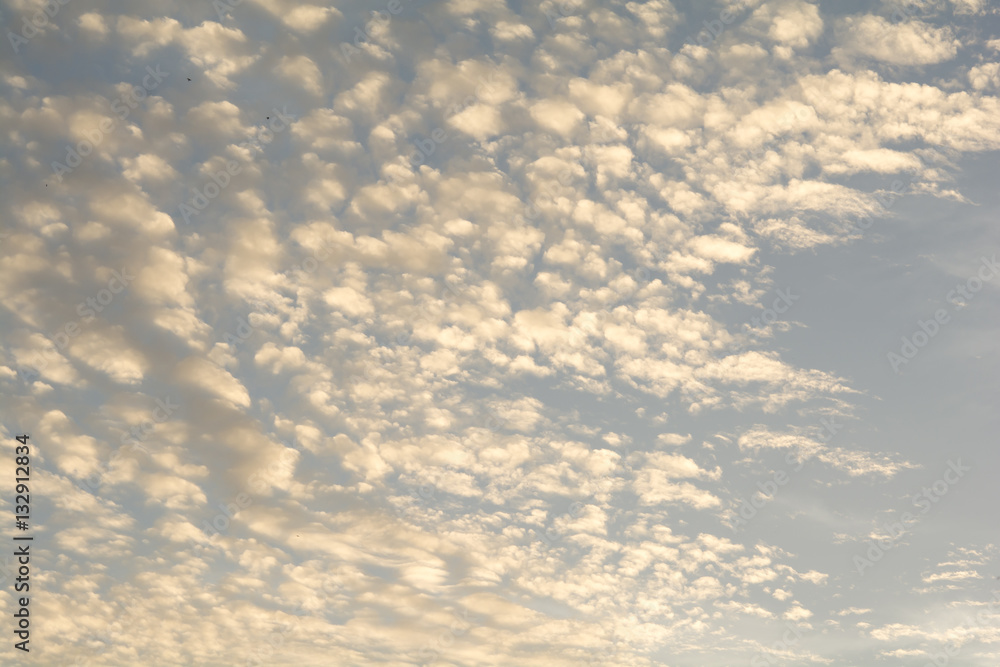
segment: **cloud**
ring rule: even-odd
[[[910,66],[928,65],[950,60],[955,57],[961,44],[949,27],[938,28],[918,20],[912,20],[896,23],[876,15],[844,18],[837,28],[842,37],[842,45],[837,52],[846,56],[850,55],[870,58],[893,65]]]
[[[907,500],[925,484],[914,471],[941,453],[920,409],[870,363],[925,283],[896,294],[887,275],[915,275],[917,261],[955,273],[955,244],[973,238],[983,171],[1000,143],[995,45],[973,29],[991,10],[979,1],[923,3],[920,15],[894,22],[885,6],[836,7],[796,0],[715,3],[696,12],[668,2],[510,4],[494,1],[317,5],[261,0],[177,12],[148,3],[57,17],[0,69],[0,116],[8,129],[0,210],[0,297],[6,334],[0,352],[3,428],[31,431],[37,533],[54,536],[37,554],[52,578],[41,605],[57,631],[38,648],[47,662],[201,664],[322,660],[333,653],[346,663],[566,664],[734,664],[778,641],[789,629],[830,634],[795,659],[840,664],[843,640],[888,662],[916,658],[917,642],[958,636],[941,618],[986,604],[970,593],[996,549],[980,540],[929,565],[916,563],[939,545],[983,531],[941,503],[940,524],[924,523],[884,600],[828,564],[850,561],[845,536],[870,533],[891,498]],[[734,533],[724,522],[731,498],[752,498],[789,454],[807,460],[808,472],[764,505],[751,531]],[[787,285],[804,294],[800,306],[765,331],[745,326]],[[123,267],[136,278],[90,319],[78,311]],[[133,94],[153,66],[169,73],[140,99]],[[981,630],[965,649],[988,662],[990,635]],[[934,344],[980,350],[958,329]],[[178,206],[219,187],[187,221]],[[851,421],[843,434],[825,438],[822,419]],[[970,396],[964,429],[988,410]],[[58,179],[51,164],[88,152]],[[913,380],[936,396],[935,370]],[[717,18],[723,29],[708,44],[698,37]],[[911,608],[930,609],[926,625],[906,615]],[[39,6],[17,5],[12,26]],[[374,11],[392,17],[370,34]],[[138,430],[145,452],[123,445]],[[296,117],[276,131],[277,109]],[[856,219],[886,223],[866,232]],[[177,614],[182,599],[199,611]]]

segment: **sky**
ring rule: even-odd
[[[989,0],[665,0],[635,1],[375,0],[371,2],[2,0],[0,21],[0,417],[2,509],[15,515],[16,435],[30,436],[30,528],[7,536],[31,535],[30,653],[14,648],[15,557],[0,556],[3,664],[73,665],[838,666],[992,667],[1000,662],[1000,573],[996,529],[999,353],[1000,6]]]

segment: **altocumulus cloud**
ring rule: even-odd
[[[984,281],[975,298],[948,299],[996,249],[987,212],[1000,134],[995,64],[1000,25],[992,5],[976,0],[834,5],[803,0],[490,3],[457,1],[315,4],[215,2],[179,9],[141,0],[122,10],[60,2],[19,4],[4,16],[10,52],[0,63],[3,123],[0,252],[0,428],[13,481],[15,434],[32,435],[33,657],[45,664],[667,665],[936,663],[946,644],[967,665],[996,665],[992,580],[997,552],[980,504],[997,458],[987,448],[995,373],[996,281]],[[953,459],[969,467],[920,520],[883,534]],[[885,542],[863,580],[851,558]],[[884,360],[922,330],[921,355]],[[9,590],[0,599],[9,620],[18,604]],[[753,517],[730,527],[749,502]]]

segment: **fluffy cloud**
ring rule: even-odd
[[[484,0],[327,7],[261,0],[169,16],[150,3],[63,16],[0,68],[6,136],[0,241],[0,295],[6,335],[0,353],[5,428],[31,432],[41,503],[36,529],[56,537],[38,556],[54,577],[37,601],[54,634],[37,649],[53,665],[79,656],[104,664],[235,664],[338,659],[351,664],[735,664],[773,645],[788,630],[838,633],[886,660],[908,660],[916,650],[891,645],[948,638],[946,604],[966,604],[992,546],[900,570],[901,608],[847,576],[855,536],[870,534],[872,508],[919,491],[919,449],[877,442],[878,426],[856,418],[876,405],[881,379],[850,361],[869,353],[833,323],[816,332],[823,296],[814,294],[765,329],[750,326],[785,280],[822,266],[831,292],[848,283],[828,263],[858,243],[858,220],[888,220],[912,194],[933,208],[964,200],[960,158],[1000,149],[997,67],[965,52],[987,49],[965,23],[990,11],[983,2],[928,3],[922,15],[894,22],[883,7],[836,8],[802,0],[718,2],[698,15],[669,2],[511,4]],[[812,471],[776,495],[749,533],[732,534],[727,510],[773,477],[789,454]],[[784,658],[840,664],[839,647],[819,642]],[[925,626],[906,616],[904,605],[929,609],[923,592],[943,596]],[[136,278],[106,303],[110,273],[123,267]],[[822,437],[821,418],[852,424],[840,442]],[[148,66],[170,72],[153,90],[143,87]],[[897,247],[887,272],[916,261]],[[57,179],[51,164],[81,158]],[[994,635],[974,632],[985,656]],[[875,308],[859,296],[851,309]]]

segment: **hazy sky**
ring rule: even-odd
[[[279,0],[183,1],[3,0],[0,119],[0,432],[4,437],[2,508],[14,514],[14,434],[31,435],[33,551],[31,656],[3,645],[1,661],[49,665],[590,665],[714,667],[778,665],[994,667],[1000,660],[997,488],[1000,158],[1000,10],[993,0],[835,1],[391,0],[310,5]],[[3,634],[11,641],[13,557],[0,557]]]

